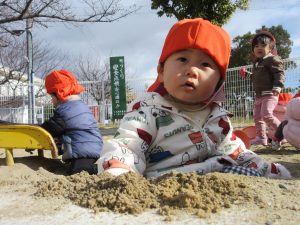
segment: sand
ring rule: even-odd
[[[71,176],[64,176],[64,164],[58,159],[42,158],[38,157],[36,151],[33,155],[23,150],[15,150],[15,165],[11,167],[4,166],[4,150],[0,149],[0,224],[78,224],[170,224],[272,224],[300,224],[300,150],[286,144],[281,151],[273,151],[266,148],[256,148],[257,153],[269,161],[282,163],[292,172],[293,180],[273,180],[264,178],[220,173],[213,173],[202,176],[192,173],[188,174],[174,173],[157,178],[148,180],[135,174],[130,173],[115,177],[108,174],[103,174],[98,176],[82,173]]]

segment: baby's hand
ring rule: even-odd
[[[131,171],[131,168],[127,165],[116,159],[110,159],[112,160],[104,161],[103,165],[104,171],[105,172],[107,172],[115,176],[118,176],[124,173]]]
[[[115,176],[118,176],[124,173],[130,172],[129,171],[128,169],[120,168],[110,168],[112,169],[108,169],[103,172],[107,172]]]
[[[274,96],[278,96],[279,94],[279,92],[277,91],[272,91]]]

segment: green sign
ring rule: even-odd
[[[122,56],[118,57],[110,57],[110,62],[111,84],[112,106],[112,119],[121,119],[124,115],[126,111],[126,102],[125,71],[124,58],[125,57]]]

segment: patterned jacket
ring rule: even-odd
[[[168,170],[174,168],[179,168],[186,165],[199,163],[215,156],[224,156],[225,160],[230,164],[253,168],[258,170],[263,176],[270,172],[270,165],[264,161],[253,152],[246,149],[244,143],[233,134],[233,128],[229,119],[230,114],[225,110],[215,103],[211,106],[211,111],[202,127],[198,123],[172,105],[171,103],[157,93],[146,93],[143,99],[137,100],[132,104],[131,111],[126,114],[121,121],[120,126],[114,138],[105,144],[103,152],[98,162],[100,172],[108,169],[117,167],[134,171],[140,174],[146,175],[154,171],[159,171]],[[206,172],[218,171],[221,168],[216,168]]]

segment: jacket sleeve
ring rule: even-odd
[[[42,124],[41,123],[41,127],[48,131],[53,137],[58,137],[62,135],[64,133],[65,129],[65,125],[64,121],[60,115],[56,112],[54,112],[54,115],[50,119],[46,121]]]
[[[156,135],[157,131],[154,118],[150,112],[143,111],[143,109],[139,110],[133,111],[124,115],[123,119],[121,120],[120,125],[113,139],[105,142],[103,151],[101,156],[98,162],[98,166],[99,172],[108,171],[115,175],[126,172],[131,171],[135,172],[139,174],[143,174],[146,168],[146,164],[145,151],[147,151],[153,140]]]
[[[245,147],[245,145],[241,139],[236,136],[233,132],[233,128],[229,119],[227,116],[218,117],[211,122],[213,134],[210,135],[210,138],[214,138],[214,142],[216,143],[216,147],[217,155],[223,155],[224,157],[225,163],[234,166],[240,166],[248,168],[256,169],[261,175],[266,177],[284,179],[284,174],[286,169],[282,168],[282,165],[267,162],[255,153]],[[281,167],[281,171],[277,168]]]
[[[284,66],[283,62],[280,57],[276,56],[275,56],[271,58],[272,60],[270,66],[270,71],[273,77],[274,82],[273,83],[273,91],[281,92],[281,90],[284,86],[285,77],[284,72]]]
[[[208,135],[210,139],[214,142],[216,147],[215,151],[217,151],[213,154],[220,155],[229,155],[236,151],[237,149],[241,147],[241,145],[244,149],[245,147],[242,141],[233,134],[233,128],[230,119],[227,115],[223,115],[215,118],[211,121],[210,122],[209,127],[209,131]]]

